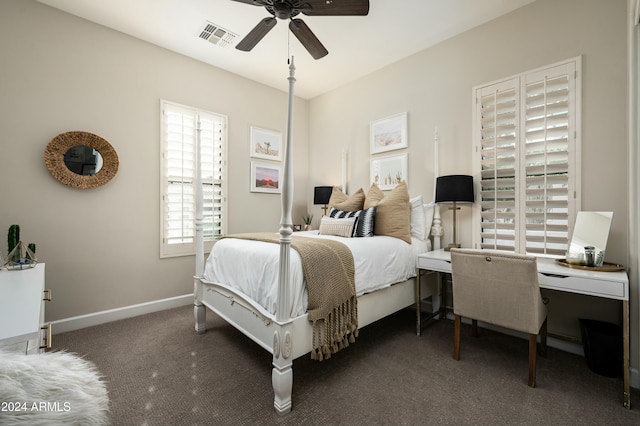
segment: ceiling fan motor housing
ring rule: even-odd
[[[274,16],[280,19],[288,19],[292,18],[296,16],[300,13],[300,1],[275,0],[271,5],[265,5],[266,9]]]

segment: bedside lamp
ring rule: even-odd
[[[453,203],[452,207],[449,208],[453,210],[453,242],[444,250],[448,251],[452,248],[459,248],[460,244],[457,243],[456,220],[457,203],[474,203],[474,198],[473,177],[468,175],[450,175],[438,177],[436,181],[436,188],[435,203]]]
[[[324,210],[323,216],[324,214],[325,216],[328,208],[327,205],[329,202],[332,193],[333,187],[331,186],[316,186],[314,190],[314,204],[317,205],[321,204],[323,205],[322,209]]]

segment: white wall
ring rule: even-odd
[[[472,174],[472,87],[580,55],[583,61],[582,90],[582,210],[613,210],[614,218],[607,250],[607,261],[629,264],[627,177],[627,115],[626,0],[538,0],[522,8],[380,70],[341,88],[310,100],[310,158],[318,159],[310,164],[309,185],[339,182],[340,173],[339,164],[335,159],[341,148],[347,147],[351,155],[350,189],[369,188],[369,122],[383,117],[405,111],[409,113],[409,188],[412,195],[422,194],[427,200],[433,199],[433,135],[436,125],[440,134],[440,174]],[[596,318],[620,323],[621,311],[620,302],[550,292],[550,331],[579,338],[578,317]],[[458,240],[468,247],[471,243],[471,209],[463,207],[459,216]],[[444,244],[451,242],[452,213],[443,209],[442,216],[445,228]],[[632,282],[632,324],[638,325],[637,283]],[[633,365],[637,368],[638,338],[633,339]]]
[[[159,100],[165,99],[227,115],[229,126],[229,197],[228,232],[277,230],[280,217],[280,197],[272,194],[249,193],[249,125],[286,131],[287,94],[29,0],[2,0],[0,4],[0,183],[0,235],[4,235],[11,224],[20,224],[23,241],[36,243],[38,260],[46,262],[46,285],[53,291],[53,301],[47,305],[47,321],[55,320],[192,293],[194,256],[159,259],[159,145]],[[46,145],[57,134],[73,130],[82,130],[97,134],[108,140],[118,153],[121,167],[116,177],[105,186],[91,190],[79,190],[62,185],[49,174],[42,159]],[[297,99],[294,125],[295,183],[294,218],[299,218],[307,211],[308,101]],[[288,67],[283,63],[283,80],[288,77]],[[3,241],[0,249],[5,255],[7,249]]]

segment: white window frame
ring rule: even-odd
[[[196,251],[195,225],[195,188],[189,188],[189,184],[195,182],[195,173],[196,167],[195,148],[198,126],[201,126],[201,152],[203,192],[203,228],[205,253],[209,252],[214,242],[226,233],[227,219],[227,172],[226,168],[227,140],[227,116],[164,100],[160,100],[160,140],[161,144],[160,167],[160,258],[194,255]],[[178,144],[182,144],[182,148],[177,148]]]
[[[581,205],[581,56],[573,58],[493,82],[474,87],[472,91],[473,101],[473,172],[476,190],[476,202],[474,206],[472,243],[475,248],[504,250],[543,256],[563,256],[570,240],[576,215]],[[532,174],[531,167],[527,174],[527,125],[533,120],[527,121],[527,106],[535,102],[527,98],[527,87],[532,82],[545,82],[563,75],[567,76],[567,94],[568,112],[566,122],[567,134],[566,143],[568,167],[566,194],[554,196],[552,192],[558,189],[547,184],[554,175],[545,171],[551,163],[550,158],[557,153],[550,147],[553,137],[554,125],[547,122],[553,114],[544,113],[545,123],[541,130],[544,134],[540,142],[543,146],[544,171],[540,176],[544,183],[542,188],[530,192],[541,192],[545,195],[538,201],[526,196],[527,183],[526,178]],[[483,125],[481,96],[487,97],[492,90],[496,93],[496,100],[500,94],[512,91],[513,95],[509,101],[513,103],[513,111],[509,111],[511,103],[506,104],[505,110],[513,113],[513,124],[508,117],[502,122],[508,129],[501,133],[496,131],[493,135],[496,139],[495,146],[503,145],[508,159],[511,154],[511,148],[515,146],[514,161],[515,172],[513,192],[508,184],[502,185],[504,197],[482,191],[483,131],[486,136],[488,124]],[[506,238],[483,238],[483,210],[485,214],[485,231],[493,226],[491,220],[486,218],[486,212],[492,214],[496,205],[502,200],[513,209],[513,229],[503,229],[499,232]],[[542,204],[543,223],[537,225],[543,230],[533,231],[527,228],[527,219],[537,214],[527,209],[527,201],[531,204]],[[559,217],[566,208],[566,217],[552,219],[552,212],[561,212]],[[496,141],[501,137],[514,141],[501,144]],[[551,230],[555,224],[561,228]],[[558,207],[549,207],[558,202]]]

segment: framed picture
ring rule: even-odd
[[[278,161],[282,161],[282,134],[276,131],[264,129],[253,126],[250,127],[250,156],[256,158]]]
[[[407,164],[408,154],[404,153],[405,154],[391,155],[370,159],[370,171],[371,183],[375,183],[383,190],[391,190],[399,183],[403,181],[408,184],[407,177]]]
[[[399,114],[371,122],[370,129],[370,150],[371,154],[375,154],[404,148],[408,148],[407,119],[407,112]]]
[[[251,161],[251,192],[276,193],[281,193],[280,183],[280,179],[282,171],[281,166],[273,164]]]

